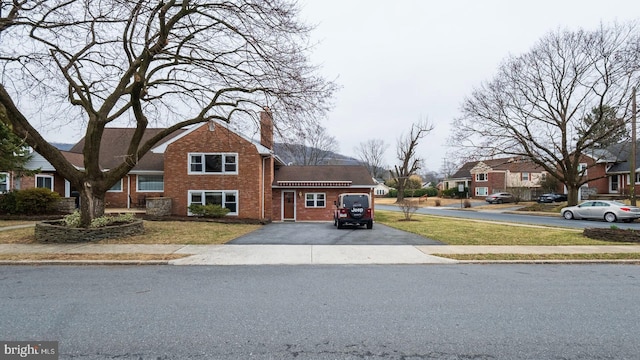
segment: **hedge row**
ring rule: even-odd
[[[57,204],[60,198],[59,194],[55,193],[48,189],[42,188],[33,188],[24,190],[14,190],[0,195],[0,214],[17,215],[40,215],[53,214],[57,212]]]

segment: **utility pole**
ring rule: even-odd
[[[631,205],[636,206],[635,184],[636,176],[636,154],[637,148],[636,127],[636,89],[637,88],[633,87],[632,92],[632,136],[631,153],[629,158],[630,166],[630,195]]]

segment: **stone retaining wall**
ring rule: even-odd
[[[153,198],[146,198],[146,214],[152,216],[167,216],[171,215],[172,207],[172,202],[171,198],[163,197],[157,197]]]
[[[133,223],[96,228],[72,228],[60,225],[61,221],[46,221],[37,223],[35,227],[35,236],[37,241],[44,243],[71,243],[90,242],[105,239],[119,238],[142,234],[144,233],[143,220],[138,220]]]
[[[69,214],[73,213],[76,209],[76,199],[72,197],[64,197],[59,199],[57,204],[57,208],[60,213],[65,213]]]

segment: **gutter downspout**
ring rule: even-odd
[[[261,194],[262,192],[261,201],[261,218],[264,219],[265,217],[265,198],[266,194],[265,187],[266,168],[265,163],[266,157],[262,157],[262,169],[261,190]]]
[[[130,175],[127,175],[127,209],[130,209],[131,207],[131,199],[130,182]]]

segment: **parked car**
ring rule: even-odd
[[[338,200],[333,203],[336,207],[334,213],[334,224],[338,229],[342,229],[346,225],[366,225],[367,229],[372,229],[373,223],[373,211],[371,207],[371,202],[370,195],[366,193],[346,193],[338,195]]]
[[[486,197],[485,201],[491,204],[497,204],[513,202],[515,201],[515,199],[513,195],[509,193],[503,192],[498,192],[500,193],[495,193],[490,195]]]
[[[640,218],[640,208],[635,206],[628,205],[617,201],[599,200],[594,200],[590,201],[586,201],[576,206],[563,207],[560,212],[564,218],[568,220],[575,219],[603,219],[608,222],[614,222],[618,220],[627,221],[631,221]]]
[[[538,198],[537,202],[540,203],[547,203],[560,202],[567,201],[567,195],[565,194],[547,193],[549,194],[543,194]]]

